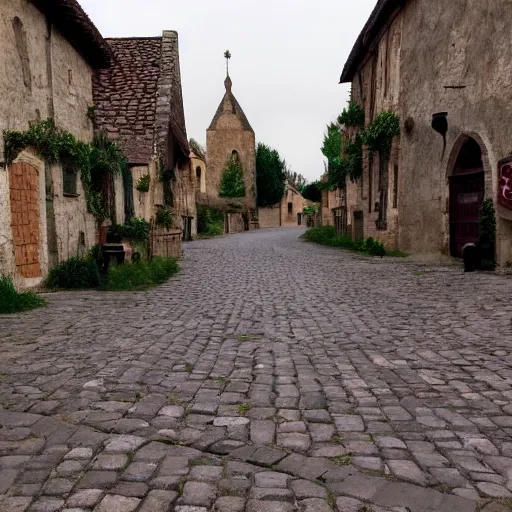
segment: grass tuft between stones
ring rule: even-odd
[[[41,297],[31,292],[19,292],[18,293],[10,276],[0,275],[0,314],[7,314],[31,310],[45,305],[46,303]]]

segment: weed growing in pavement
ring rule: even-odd
[[[15,287],[10,276],[0,275],[0,314],[14,313],[34,309],[45,305],[46,303],[41,297],[31,292],[18,292]]]

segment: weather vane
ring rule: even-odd
[[[226,62],[227,74],[229,77],[229,59],[231,59],[231,54],[229,50],[226,50],[224,54],[225,59],[226,57]]]

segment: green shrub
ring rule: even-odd
[[[322,226],[322,227],[309,228],[303,236],[304,239],[316,243],[332,247],[338,247],[363,253],[366,253],[370,255],[384,257],[387,253],[383,243],[370,237],[365,240],[360,240],[354,241],[350,236],[346,235],[341,236],[337,234],[335,227],[331,226]]]
[[[98,286],[100,282],[100,276],[98,267],[95,261],[89,257],[81,257],[77,256],[61,262],[50,270],[48,277],[45,284],[48,288],[57,289],[79,289],[94,288]]]
[[[224,212],[216,209],[204,206],[199,206],[197,213],[197,222],[198,238],[206,238],[221,235],[224,233]]]
[[[46,303],[41,297],[31,292],[18,292],[14,286],[11,277],[4,275],[0,275],[0,314],[14,313],[33,309],[45,305]]]
[[[168,210],[160,207],[157,211],[155,221],[157,225],[164,227],[167,229],[172,229],[173,225],[174,218],[172,212]]]
[[[146,242],[149,238],[150,229],[149,224],[144,218],[132,218],[125,224],[115,224],[111,226],[110,231],[112,237],[115,240],[127,239],[133,242]]]
[[[382,257],[386,255],[385,247],[383,243],[370,237],[365,240],[365,248],[367,253],[373,256],[378,256]]]
[[[101,269],[103,266],[105,262],[104,254],[102,246],[99,244],[97,244],[92,247],[89,250],[88,254],[88,258],[95,262],[98,268]]]
[[[108,270],[105,282],[103,286],[105,290],[115,291],[128,290],[139,290],[148,288],[152,286],[166,282],[170,277],[178,272],[179,267],[175,259],[171,258],[155,258],[150,262],[142,261],[134,263],[126,263],[122,265],[111,265]]]

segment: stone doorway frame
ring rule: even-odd
[[[445,169],[445,183],[444,190],[445,208],[443,214],[443,221],[444,233],[442,251],[445,255],[450,255],[450,177],[453,175],[459,154],[465,142],[471,138],[478,144],[481,150],[482,160],[482,164],[484,172],[484,199],[494,199],[494,178],[489,157],[488,146],[477,132],[466,131],[459,134],[454,143],[448,157]]]

